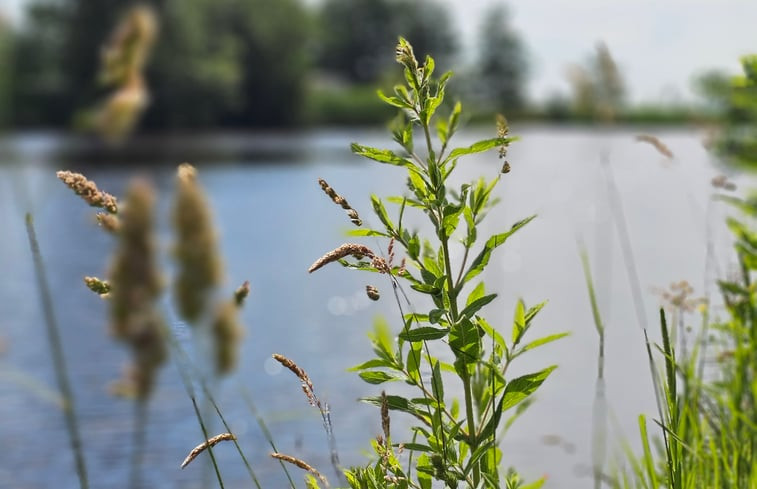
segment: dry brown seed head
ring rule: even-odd
[[[375,254],[371,249],[364,245],[353,243],[346,243],[327,253],[313,263],[308,270],[309,274],[326,265],[327,264],[348,256],[352,256],[358,259],[365,257],[374,258]]]
[[[369,298],[374,301],[375,301],[379,300],[380,296],[380,294],[377,288],[371,285],[366,285],[366,293]]]
[[[271,457],[275,458],[282,461],[292,464],[300,468],[309,472],[318,478],[326,487],[330,487],[327,479],[317,470],[302,460],[292,456],[275,452],[271,453]]]
[[[636,135],[636,140],[641,142],[645,142],[653,146],[659,153],[668,158],[671,159],[675,156],[670,149],[658,138],[654,136],[646,134]]]
[[[197,446],[192,450],[190,452],[181,465],[182,470],[184,468],[191,462],[201,453],[207,449],[214,446],[219,443],[223,441],[232,440],[237,440],[236,436],[231,433],[223,433],[210,438]]]
[[[112,214],[118,213],[117,199],[111,195],[98,189],[97,185],[82,174],[69,171],[59,171],[55,174],[59,179],[90,205],[95,207],[99,207]]]
[[[300,379],[302,388],[310,405],[316,407],[321,407],[321,403],[315,394],[313,385],[306,372],[290,359],[280,354],[272,354],[273,358],[293,373]]]

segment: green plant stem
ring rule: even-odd
[[[463,383],[466,414],[466,419],[468,434],[468,442],[472,453],[474,453],[478,447],[474,407],[473,408],[471,379],[466,366],[461,377]],[[445,265],[448,290],[448,298],[450,306],[451,325],[460,320],[453,280],[452,278],[453,272],[449,255],[448,237],[445,235],[441,241]],[[478,485],[480,478],[479,464],[475,463],[473,469],[473,478],[474,486]],[[443,222],[440,218],[439,223]]]
[[[64,399],[63,408],[69,438],[81,489],[88,489],[89,485],[82,443],[75,412],[75,407],[73,393],[68,376],[68,372],[63,351],[63,347],[54,313],[54,308],[43,261],[33,222],[32,213],[26,213],[25,218],[28,239],[33,258],[38,288],[42,305],[53,362],[58,385]]]

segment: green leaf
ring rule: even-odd
[[[471,292],[468,296],[466,302],[466,306],[470,305],[471,303],[485,295],[485,286],[484,282],[480,282]]]
[[[527,327],[532,320],[541,310],[547,303],[549,301],[544,301],[528,309],[525,315],[525,323]]]
[[[421,354],[421,350],[422,344],[420,343],[411,344],[411,345],[407,355],[406,362],[406,369],[409,376],[412,380],[418,382],[420,378],[419,369],[420,371]]]
[[[533,349],[546,344],[570,335],[570,332],[564,332],[562,333],[555,334],[540,338],[536,340],[532,341],[527,344],[521,349],[519,353],[522,353]]]
[[[417,443],[403,443],[402,446],[403,446],[405,450],[417,451],[422,452],[431,452],[432,448],[427,445],[425,445]]]
[[[480,317],[476,317],[477,324],[483,329],[486,334],[493,338],[495,342],[504,352],[508,351],[505,341],[501,334],[494,329],[485,319]]]
[[[523,300],[519,299],[517,303],[514,315],[512,332],[512,336],[511,340],[513,344],[517,344],[519,341],[524,331],[526,326],[525,311],[525,304]]]
[[[443,329],[432,327],[420,327],[405,331],[404,331],[399,334],[399,338],[411,342],[416,342],[440,339],[444,337],[449,333],[449,329]]]
[[[557,366],[554,365],[534,373],[525,375],[512,380],[508,384],[503,395],[502,406],[502,412],[518,404],[534,392]]]
[[[357,374],[366,382],[372,384],[380,384],[389,381],[403,380],[400,376],[381,371],[364,371]]]
[[[357,229],[350,229],[346,231],[345,235],[353,237],[363,237],[374,236],[390,238],[391,236],[386,233],[371,229],[359,228]]]
[[[494,300],[497,296],[497,294],[489,294],[475,300],[471,303],[465,307],[461,313],[460,312],[461,316],[471,317],[477,313],[480,309]]]
[[[444,404],[444,387],[440,369],[439,363],[440,362],[436,361],[433,366],[432,371],[432,392],[435,398],[439,403]]]
[[[412,162],[395,154],[395,153],[389,150],[374,148],[360,145],[356,143],[351,143],[351,151],[356,154],[382,163],[385,163],[403,167],[412,166]]]
[[[508,144],[517,138],[505,138],[497,137],[480,141],[479,141],[465,148],[457,148],[453,150],[447,158],[447,160],[457,158],[461,156],[483,152],[488,150]]]
[[[394,226],[388,215],[384,206],[379,197],[378,196],[371,194],[371,200],[374,211],[377,216],[390,232],[394,230]]]
[[[449,333],[449,345],[455,355],[457,361],[455,362],[456,368],[460,368],[464,365],[471,365],[479,360],[482,352],[478,330],[475,324],[467,317],[463,317],[458,323],[452,326]]]
[[[390,96],[386,96],[381,90],[377,90],[377,94],[380,99],[386,103],[395,107],[403,109],[412,109],[412,105],[409,104],[403,100],[399,97]]]
[[[487,241],[481,251],[473,261],[469,267],[460,286],[460,287],[479,274],[488,264],[493,250],[505,243],[508,238],[535,218],[536,215],[529,217],[514,224],[510,230],[506,232],[491,236]]]
[[[350,371],[356,371],[365,370],[371,368],[383,367],[390,368],[394,368],[393,363],[383,359],[373,359],[347,369]]]

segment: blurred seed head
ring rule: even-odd
[[[196,180],[196,169],[187,163],[180,165],[177,174],[177,186],[173,209],[173,224],[175,229],[176,239],[173,251],[178,265],[177,275],[174,284],[175,299],[180,316],[192,324],[196,324],[203,314],[207,314],[211,294],[222,279],[221,260],[217,247],[216,234],[213,225],[209,205],[204,193]]]
[[[140,399],[148,397],[152,389],[157,370],[167,357],[167,350],[163,334],[164,322],[158,311],[157,302],[162,291],[162,282],[157,266],[153,233],[153,215],[155,196],[151,186],[146,181],[136,180],[129,186],[121,214],[117,248],[110,269],[110,300],[111,330],[115,338],[130,345],[133,355],[133,367],[125,383],[133,386],[133,394]]]
[[[69,171],[58,171],[55,176],[59,179],[91,206],[98,207],[103,209],[111,214],[116,214],[118,211],[117,199],[112,195],[98,189],[97,185],[82,174]]]

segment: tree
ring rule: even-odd
[[[0,128],[8,124],[12,115],[12,108],[11,104],[13,99],[12,95],[13,71],[10,69],[0,70]],[[0,66],[12,67],[13,61],[13,42],[12,33],[9,26],[4,19],[0,16]]]
[[[321,39],[319,57],[319,66],[351,82],[360,83],[374,82],[394,66],[394,58],[389,47],[393,46],[400,35],[410,40],[414,45],[419,58],[433,52],[441,69],[454,53],[457,46],[446,10],[434,0],[325,0],[320,12]]]
[[[607,46],[603,43],[598,43],[595,54],[591,56],[585,66],[574,66],[569,69],[568,77],[573,89],[574,107],[577,114],[608,122],[613,120],[622,109],[625,101],[625,86],[619,70]]]
[[[483,22],[480,28],[478,46],[478,61],[474,70],[475,90],[479,102],[496,111],[505,111],[522,108],[525,103],[525,83],[528,73],[527,61],[522,43],[519,37],[509,24],[510,20],[508,11],[504,5],[498,4],[492,7],[485,13]]]

